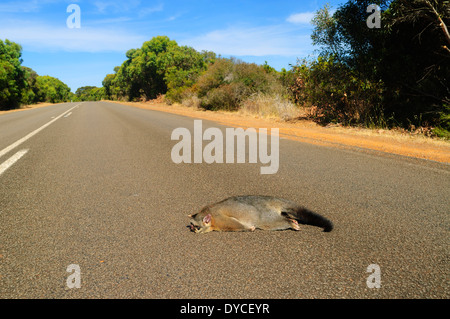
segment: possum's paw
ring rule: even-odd
[[[300,228],[298,224],[297,220],[292,219],[290,220],[291,222],[291,226],[294,230],[299,231],[300,229]]]
[[[252,226],[248,229],[252,232],[254,232],[256,229],[256,227],[254,226]]]

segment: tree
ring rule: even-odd
[[[116,97],[116,93],[113,85],[116,74],[108,74],[104,79],[102,82],[103,87],[105,92],[104,97],[106,99],[115,99]]]
[[[171,40],[165,36],[158,36],[144,43],[140,49],[134,50],[129,50],[127,53],[128,61],[126,61],[126,72],[128,77],[131,81],[130,94],[130,99],[143,96],[143,98],[148,99],[156,98],[157,95],[166,93],[167,89],[167,85],[164,78],[167,69],[172,60],[170,52],[177,46],[176,42]]]
[[[320,56],[333,56],[337,58],[337,59],[341,59],[342,52],[343,50],[341,41],[337,34],[338,24],[335,17],[331,13],[331,8],[329,4],[326,4],[324,7],[317,11],[312,21],[314,28],[311,37],[313,45],[320,46]]]
[[[168,52],[170,55],[170,59],[166,65],[164,79],[167,86],[167,90],[166,100],[173,102],[181,102],[183,92],[188,88],[193,86],[202,72],[205,71],[210,62],[215,59],[215,55],[212,53],[204,50],[201,54],[191,47],[185,46],[180,47],[179,46],[172,48],[172,51]]]
[[[384,43],[384,50],[380,64],[390,68],[379,68],[381,77],[385,84],[387,89],[385,93],[386,109],[387,114],[395,114],[396,119],[404,126],[440,126],[444,124],[441,119],[449,116],[450,94],[450,51],[448,51],[449,40],[447,26],[450,22],[450,8],[449,1],[416,0],[398,0],[393,2],[385,15],[387,34]]]
[[[343,4],[332,14],[328,5],[318,11],[313,19],[314,29],[312,35],[313,44],[320,47],[320,54],[318,59],[310,63],[304,63],[294,68],[299,77],[291,86],[295,97],[302,102],[317,107],[319,118],[325,121],[336,121],[347,124],[358,124],[371,125],[382,122],[380,118],[384,116],[381,97],[383,84],[377,71],[382,55],[384,29],[370,29],[367,25],[367,7],[374,2],[385,9],[389,1],[359,1],[351,0]]]
[[[448,113],[450,99],[449,78],[450,55],[447,49],[450,42],[448,27],[450,14],[449,1],[427,0],[404,0],[384,1],[348,0],[331,15],[329,7],[322,8],[313,20],[315,27],[312,35],[313,43],[321,47],[320,55],[323,61],[333,61],[332,71],[329,75],[330,88],[337,92],[344,90],[339,109],[343,110],[351,105],[365,105],[366,110],[362,109],[365,116],[361,116],[361,112],[354,113],[358,117],[349,122],[373,122],[373,118],[379,118],[374,122],[407,127],[413,126],[439,126]],[[374,2],[381,7],[382,28],[371,29],[366,26],[367,6]],[[335,102],[335,95],[323,100],[319,107],[333,109]],[[315,67],[308,75],[310,79],[315,79],[315,75],[326,79],[323,72],[313,73],[324,69]],[[320,64],[319,59],[313,66]],[[334,77],[339,72],[339,78]]]
[[[391,26],[398,23],[420,23],[421,20],[425,20],[427,24],[424,30],[430,28],[434,34],[441,33],[440,39],[442,43],[441,48],[449,53],[450,53],[450,33],[448,29],[448,20],[450,16],[450,8],[449,1],[433,0],[412,0],[408,1],[397,1],[395,4],[396,8],[401,14],[391,18]]]
[[[58,79],[48,76],[39,76],[33,69],[20,65],[22,64],[21,53],[22,48],[19,44],[6,40],[4,42],[0,39],[0,109],[8,109],[17,108],[24,104],[31,104],[41,102],[50,102],[55,103],[70,100],[71,93],[69,87]]]
[[[27,86],[26,79],[26,71],[21,66],[22,61],[21,54],[22,49],[20,45],[6,39],[4,43],[1,39],[0,42],[0,109],[8,109],[17,108],[22,100],[22,96]]]
[[[123,62],[121,66],[115,70],[116,74],[106,76],[103,82],[105,93],[108,97],[125,98],[129,100],[144,99],[151,99],[155,98],[160,94],[166,94],[169,99],[175,100],[179,99],[179,94],[184,88],[192,86],[198,77],[215,58],[215,54],[207,51],[200,53],[188,46],[178,46],[177,42],[169,39],[167,36],[157,36],[148,41],[144,42],[141,48],[128,50],[126,54],[127,59]]]
[[[381,10],[386,10],[391,1],[383,0],[350,0],[341,6],[331,15],[329,6],[325,6],[323,9],[319,10],[313,20],[314,29],[311,37],[314,45],[321,46],[320,56],[333,56],[334,61],[344,64],[356,72],[359,72],[361,77],[372,78],[377,78],[373,70],[379,61],[382,53],[383,45],[383,40],[386,35],[386,28],[372,29],[367,26],[367,7],[371,4],[375,4],[379,6]]]
[[[77,89],[75,94],[78,101],[98,101],[104,98],[105,96],[105,88],[103,87],[99,88],[95,86],[85,86]]]
[[[64,83],[58,79],[50,76],[38,76],[36,79],[36,83],[38,88],[37,97],[37,101],[42,102],[58,103],[63,102],[69,101],[71,96],[70,88]]]
[[[38,100],[38,96],[37,96],[39,89],[37,85],[37,79],[38,75],[35,71],[30,68],[23,66],[22,67],[25,73],[26,86],[23,90],[21,104],[28,105],[33,104],[39,102]]]

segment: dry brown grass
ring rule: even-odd
[[[271,118],[280,119],[285,121],[294,119],[299,117],[300,111],[292,102],[284,98],[278,94],[270,94],[258,93],[251,96],[246,100],[242,103],[239,111],[244,114],[255,115],[262,118]]]

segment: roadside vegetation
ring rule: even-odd
[[[105,90],[103,87],[99,88],[95,86],[85,86],[77,89],[73,98],[73,101],[81,102],[82,101],[99,101],[105,98]]]
[[[38,75],[35,71],[30,68],[23,66],[21,56],[22,49],[19,44],[6,40],[4,41],[0,40],[0,110],[19,108],[22,105],[36,104],[42,102],[58,103],[70,100],[73,95],[69,87],[58,79],[47,75],[42,76]]]
[[[209,110],[239,111],[289,120],[298,118],[299,114],[322,125],[332,123],[341,125],[388,129],[397,128],[432,136],[450,139],[450,32],[450,1],[434,0],[349,0],[334,10],[327,5],[318,11],[312,21],[313,27],[312,40],[318,51],[317,57],[309,60],[300,58],[294,66],[278,71],[267,64],[259,65],[244,62],[234,58],[225,58],[208,51],[199,52],[188,46],[180,46],[174,41],[165,36],[157,36],[144,43],[141,48],[131,49],[127,52],[125,61],[104,78],[101,88],[95,87],[81,87],[74,94],[64,88],[64,84],[50,77],[40,77],[32,70],[21,66],[20,46],[7,40],[0,43],[0,108],[14,108],[23,104],[50,101],[74,100],[78,101],[95,100],[147,101],[163,96],[166,104],[179,103],[187,106]],[[381,10],[381,28],[369,28],[366,23],[368,18],[367,7],[375,2]]]

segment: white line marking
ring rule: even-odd
[[[76,107],[77,106],[75,106],[50,121],[34,131],[30,133],[4,149],[0,151],[0,157],[1,157],[24,142],[38,133],[66,114]]]
[[[72,113],[73,112],[71,112],[67,114],[63,117],[65,118],[69,117]]]
[[[28,149],[25,149],[18,152],[7,160],[4,163],[0,164],[0,175],[1,175],[9,168],[15,163],[23,156],[28,152]]]

